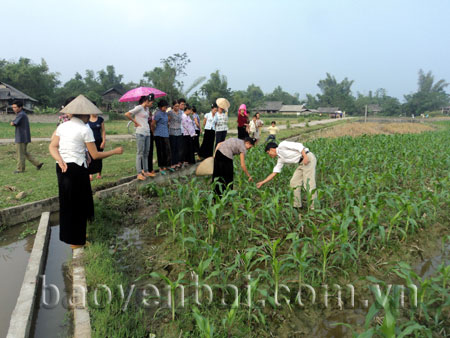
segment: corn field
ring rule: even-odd
[[[378,284],[386,291],[388,281],[416,285],[418,289],[418,306],[398,309],[395,305],[396,293],[390,293],[384,302],[380,294],[366,288],[356,293],[356,308],[364,309],[363,324],[340,323],[356,336],[367,337],[390,337],[411,335],[419,337],[445,336],[450,326],[449,268],[445,259],[432,276],[422,277],[415,272],[408,257],[402,258],[421,239],[438,227],[448,229],[450,190],[450,132],[446,130],[418,134],[365,136],[356,138],[317,139],[306,144],[317,157],[317,187],[318,199],[314,210],[310,209],[312,195],[303,190],[304,209],[298,210],[293,207],[293,192],[288,185],[295,166],[286,166],[281,174],[260,189],[248,182],[235,159],[234,190],[229,190],[220,201],[214,202],[210,179],[195,178],[178,181],[166,186],[148,185],[140,192],[150,199],[158,211],[156,219],[149,219],[146,229],[151,237],[164,239],[169,250],[158,253],[159,264],[148,264],[139,279],[162,285],[171,284],[170,308],[157,310],[152,316],[148,331],[159,336],[169,336],[168,330],[186,337],[296,336],[313,336],[311,328],[329,314],[340,311],[349,304],[348,294],[336,302],[337,290],[334,286]],[[266,177],[272,170],[275,162],[264,153],[262,145],[248,151],[246,159],[247,167],[256,182]],[[311,304],[311,288],[322,289],[325,284],[332,297],[333,308]],[[200,290],[198,295],[186,291],[186,304],[183,308],[176,299],[181,283],[187,289],[195,284]],[[216,290],[214,299],[209,299],[205,284]],[[441,240],[443,250],[448,249],[449,238],[448,233]],[[361,294],[372,300],[365,309],[360,299]],[[229,286],[234,285],[240,291],[237,298]],[[287,325],[297,316],[296,324]]]

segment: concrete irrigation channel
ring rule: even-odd
[[[46,337],[61,336],[90,337],[90,324],[88,311],[84,304],[83,293],[86,289],[86,284],[82,262],[83,253],[82,249],[71,250],[69,246],[59,241],[58,213],[52,203],[38,201],[28,204],[23,211],[13,211],[26,214],[32,209],[34,216],[38,211],[42,212],[40,219],[33,219],[31,223],[39,224],[36,235],[20,239],[24,227],[20,225],[10,226],[0,234],[0,297],[2,304],[0,311],[0,337],[16,338],[29,337]],[[137,191],[140,187],[150,183],[159,184],[181,177],[193,175],[197,166],[194,165],[166,176],[159,175],[155,178],[144,182],[134,180],[94,193],[97,198],[107,198],[115,194]],[[30,222],[30,214],[26,220]]]

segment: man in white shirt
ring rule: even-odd
[[[294,189],[294,208],[302,208],[301,195],[301,186],[302,186],[311,193],[316,189],[315,170],[317,161],[315,155],[306,148],[300,143],[287,141],[283,141],[278,145],[273,142],[267,144],[265,150],[271,158],[278,158],[278,161],[271,174],[267,176],[264,180],[257,183],[257,188],[259,188],[263,185],[271,180],[279,173],[280,173],[284,165],[292,163],[299,164],[290,181],[290,187]],[[312,196],[313,203],[310,208],[314,210],[314,201],[318,195],[315,191]]]

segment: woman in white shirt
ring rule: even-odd
[[[88,169],[88,160],[86,147],[93,159],[103,159],[113,155],[123,153],[122,146],[110,151],[98,152],[95,143],[93,132],[86,123],[89,121],[90,114],[101,114],[101,112],[95,105],[81,94],[63,109],[62,113],[72,114],[71,120],[60,125],[53,135],[49,148],[50,154],[57,162],[56,169],[58,181],[60,212],[60,240],[71,245],[72,249],[84,246],[86,242],[86,230],[87,220],[94,217],[94,207]]]
[[[215,132],[216,118],[216,114],[218,107],[216,103],[211,104],[211,109],[210,113],[205,114],[203,124],[204,132],[203,141],[199,153],[199,157],[203,158],[207,158],[213,155],[214,146]]]
[[[218,144],[224,141],[225,141],[227,135],[228,127],[228,112],[225,111],[225,109],[219,106],[218,111],[216,115],[217,119],[216,120],[216,128],[215,132],[216,140],[216,144]]]

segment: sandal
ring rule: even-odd
[[[71,249],[74,250],[79,248],[83,248],[85,246],[83,245],[70,245]]]

